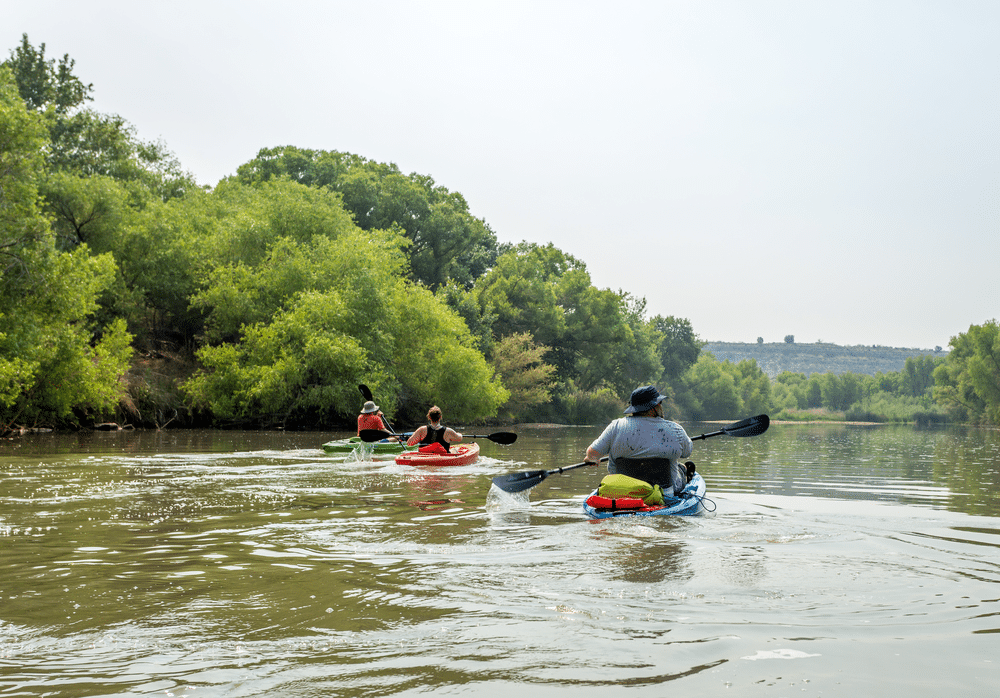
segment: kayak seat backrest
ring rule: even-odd
[[[674,464],[667,458],[615,458],[613,465],[616,472],[652,483],[660,485],[662,489],[664,497],[670,497],[680,492],[687,483],[686,469],[682,465]]]

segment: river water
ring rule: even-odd
[[[707,481],[710,512],[692,518],[634,517],[590,522],[580,505],[606,468],[581,468],[550,477],[530,492],[510,496],[490,487],[494,475],[577,463],[600,427],[521,427],[516,444],[502,447],[482,439],[482,459],[470,467],[417,469],[388,460],[326,455],[319,445],[343,434],[182,431],[38,435],[0,441],[0,696],[369,696],[466,695],[590,696],[687,688],[691,695],[861,696],[995,695],[1000,679],[1000,431],[774,424],[764,436],[740,439],[723,436],[697,442],[693,458]],[[692,436],[719,426],[687,424]]]

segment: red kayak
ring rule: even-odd
[[[456,466],[472,464],[478,459],[480,450],[479,443],[473,442],[468,444],[452,445],[449,453],[422,453],[418,451],[411,451],[396,456],[395,462],[402,465],[421,466]]]

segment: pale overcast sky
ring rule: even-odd
[[[0,48],[5,59],[26,31],[35,47],[44,42],[47,57],[74,57],[77,76],[95,87],[93,109],[124,116],[145,140],[162,140],[202,184],[214,185],[263,148],[284,145],[351,152],[425,175],[466,197],[473,214],[486,220],[501,241],[551,243],[586,262],[595,284],[647,298],[649,313],[688,318],[702,339],[724,341],[784,340],[931,348],[1000,312],[1000,2],[895,0],[476,1],[236,1],[0,0]]]

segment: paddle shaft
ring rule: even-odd
[[[553,474],[560,474],[566,471],[582,467],[598,465],[598,463],[585,461],[585,462],[580,463],[569,466],[567,466],[550,471],[546,471],[546,476]],[[601,458],[599,462],[605,462],[609,460],[608,455]]]
[[[463,435],[469,438],[485,438],[502,445],[508,445],[513,443],[517,440],[517,435],[511,432],[494,432],[496,433],[485,435]],[[392,438],[401,438],[402,435],[392,434],[388,432],[379,430],[363,429],[359,434],[362,440],[368,442],[372,442]]]
[[[710,438],[715,436],[722,435],[726,433],[724,430],[717,431],[699,435],[691,438],[692,442],[693,441]]]

